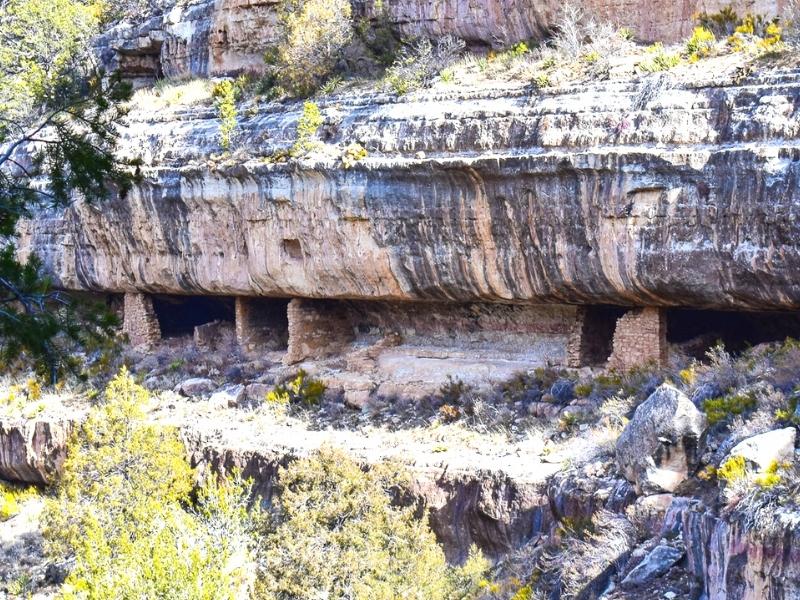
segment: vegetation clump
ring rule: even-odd
[[[38,495],[38,491],[35,487],[29,486],[22,486],[0,481],[0,522],[7,520],[18,514],[21,509],[21,506],[25,501]]]
[[[332,73],[344,49],[353,37],[352,9],[349,0],[282,0],[279,9],[279,21],[282,37],[277,50],[275,74],[278,83],[295,95],[305,97],[313,93]]]
[[[272,391],[268,392],[266,398],[267,404],[278,405],[299,404],[309,407],[320,404],[326,390],[326,386],[319,380],[309,377],[307,373],[301,369],[294,378],[287,382],[276,386]]]
[[[144,411],[150,396],[123,370],[108,386],[103,403],[91,410],[85,423],[72,435],[57,496],[47,502],[43,519],[48,552],[59,560],[73,554],[76,562],[61,591],[61,598],[115,599],[120,598],[150,598],[235,599],[247,590],[252,543],[243,506],[244,489],[226,481],[209,480],[196,501],[192,503],[193,473],[186,460],[186,452],[175,430],[145,423]]]
[[[714,425],[725,420],[733,415],[740,415],[755,408],[757,404],[756,400],[751,394],[745,393],[738,393],[727,396],[706,400],[703,405],[703,408],[706,413],[709,425]]]
[[[668,52],[664,47],[662,43],[658,42],[648,47],[647,52],[648,58],[639,64],[639,68],[646,72],[659,72],[669,70],[679,65],[681,61],[681,57],[679,53],[675,52]]]
[[[365,471],[340,450],[322,449],[317,456],[295,461],[279,472],[280,492],[276,505],[275,527],[264,541],[265,552],[257,590],[262,598],[286,600],[293,598],[351,598],[355,600],[388,600],[396,598],[420,598],[443,600],[469,597],[488,568],[488,562],[474,549],[466,564],[458,569],[449,566],[425,520],[414,517],[414,506],[405,507],[393,505],[391,491],[408,477],[392,465],[377,465]]]
[[[710,55],[716,42],[716,38],[710,30],[702,26],[694,27],[692,35],[686,43],[686,51],[690,61],[696,61],[702,58]]]
[[[238,125],[236,102],[239,91],[235,82],[229,79],[225,79],[215,84],[212,91],[212,97],[214,99],[220,121],[219,136],[219,141],[222,148],[226,151],[230,149],[233,135]]]
[[[345,169],[349,169],[355,166],[359,162],[367,158],[368,152],[361,144],[353,143],[347,146],[344,150],[341,157],[342,165]]]
[[[306,155],[319,147],[320,143],[316,138],[317,132],[320,127],[324,122],[321,112],[317,104],[307,100],[304,104],[302,114],[298,121],[297,130],[297,137],[290,151],[290,157],[298,158]]]
[[[400,95],[428,86],[436,75],[447,67],[463,52],[465,45],[464,41],[449,35],[441,38],[435,46],[426,38],[418,40],[403,50],[391,66],[387,69],[385,77],[386,82],[393,91]]]

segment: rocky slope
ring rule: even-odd
[[[497,582],[522,563],[538,590],[548,590],[556,598],[707,598],[711,600],[792,599],[800,590],[800,574],[797,570],[798,509],[791,496],[784,496],[782,508],[762,514],[764,529],[753,525],[754,513],[746,508],[727,506],[716,499],[716,483],[704,483],[696,477],[698,455],[716,447],[705,417],[681,391],[664,384],[639,406],[616,443],[616,462],[597,444],[600,421],[573,433],[548,453],[530,438],[515,442],[485,435],[464,437],[464,431],[439,427],[412,432],[374,428],[368,433],[345,429],[308,429],[263,407],[233,411],[206,394],[188,400],[161,394],[150,415],[156,422],[180,426],[192,465],[203,471],[228,472],[238,468],[267,503],[274,497],[279,468],[328,444],[342,447],[367,465],[389,458],[404,463],[413,477],[397,501],[414,504],[427,519],[451,561],[462,561],[473,543],[498,563]],[[56,448],[63,453],[64,444],[31,437],[20,452],[13,429],[0,422],[0,456],[8,457],[3,474],[13,480],[38,483],[53,476],[53,465],[32,464],[25,456],[48,455]],[[795,427],[748,437],[723,455],[780,456],[794,462]],[[65,409],[52,397],[37,420],[46,424]],[[628,470],[630,463],[650,464],[651,470]],[[577,449],[590,448],[588,460]],[[70,418],[80,418],[73,405]],[[782,445],[775,437],[788,437]]]
[[[155,77],[204,76],[229,75],[262,68],[264,49],[275,41],[278,0],[166,0],[163,13],[135,25],[124,23],[98,42],[107,64],[119,67],[144,84]],[[500,48],[522,41],[541,41],[552,31],[558,20],[563,3],[553,0],[538,2],[531,0],[489,0],[478,2],[463,0],[401,0],[397,1],[355,0],[353,5],[356,18],[374,27],[388,27],[397,38],[457,36],[473,47]],[[654,2],[615,0],[583,0],[575,4],[595,18],[631,28],[642,41],[676,42],[690,35],[697,14],[703,12],[714,13],[731,4],[740,14],[780,15],[786,4],[783,0],[746,0],[733,3],[721,0],[690,0],[680,3],[663,0]]]

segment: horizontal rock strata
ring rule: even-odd
[[[237,159],[228,165],[208,161],[218,151],[216,112],[202,107],[134,114],[124,142],[128,152],[144,157],[146,180],[127,196],[99,207],[79,204],[62,213],[43,214],[22,226],[22,247],[37,250],[62,287],[88,290],[418,301],[536,303],[540,302],[754,309],[797,309],[800,297],[795,275],[800,267],[798,206],[800,80],[796,71],[777,70],[756,77],[689,84],[658,75],[635,82],[605,82],[538,92],[523,88],[419,94],[398,99],[382,95],[345,95],[320,102],[326,121],[320,133],[329,148],[360,142],[371,155],[349,170],[333,154],[289,165],[270,164],[269,157],[292,144],[301,104],[270,104],[241,110]]]

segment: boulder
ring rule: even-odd
[[[748,462],[757,466],[759,470],[765,471],[775,462],[793,461],[796,435],[796,430],[793,426],[749,437],[738,444],[729,452],[727,459],[737,456],[744,457]]]
[[[635,588],[646,584],[656,578],[665,574],[679,561],[683,558],[685,551],[665,544],[660,544],[653,549],[623,580],[621,584],[623,588]]]
[[[174,389],[175,392],[183,396],[191,398],[197,397],[210,394],[218,387],[212,380],[205,378],[191,378],[179,383]]]
[[[233,408],[239,406],[245,395],[245,387],[242,385],[228,385],[218,390],[211,396],[209,401],[212,406],[219,408]]]
[[[52,483],[60,472],[66,456],[67,444],[72,425],[71,421],[20,421],[0,422],[0,479],[24,483],[41,485]]]
[[[196,345],[202,349],[217,349],[233,343],[235,335],[233,323],[218,320],[194,327],[194,340]]]
[[[550,393],[556,401],[561,404],[565,404],[575,398],[575,394],[574,390],[575,386],[574,382],[568,379],[559,379],[551,386]]]
[[[706,418],[685,394],[667,383],[659,387],[648,399],[637,408],[631,421],[626,427],[617,442],[616,457],[619,468],[626,478],[634,484],[639,493],[673,492],[697,467],[706,427]]]
[[[349,408],[357,410],[362,410],[367,404],[372,393],[368,390],[349,389],[344,391],[343,396],[345,405]]]
[[[262,405],[266,399],[266,395],[272,390],[274,386],[264,383],[251,383],[246,386],[244,397],[238,402],[237,406],[241,408],[256,407]]]

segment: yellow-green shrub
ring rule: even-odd
[[[226,79],[215,84],[212,91],[212,96],[214,99],[220,121],[219,137],[220,145],[227,151],[230,147],[233,134],[237,126],[237,122],[236,97],[238,92],[237,87],[233,81]]]
[[[91,410],[86,421],[72,436],[57,496],[46,503],[43,521],[48,553],[56,557],[75,555],[75,565],[61,592],[61,597],[100,600],[123,598],[151,599],[160,598],[212,599],[239,598],[246,584],[248,540],[232,535],[219,535],[218,524],[234,522],[243,517],[226,499],[237,493],[227,488],[227,483],[212,483],[201,493],[198,508],[188,512],[193,481],[192,472],[185,458],[185,450],[175,430],[146,423],[144,411],[149,395],[123,370],[107,387],[104,403]]]
[[[734,395],[711,399],[705,401],[703,407],[708,419],[709,425],[713,425],[724,420],[732,415],[739,415],[755,408],[756,404],[756,400],[752,395],[746,394],[734,394]]]
[[[638,65],[644,72],[658,72],[668,70],[680,64],[681,58],[678,53],[667,53],[662,44],[659,42],[648,47],[647,51],[649,58]]]
[[[304,103],[303,112],[298,121],[296,140],[290,151],[291,157],[300,157],[305,155],[317,148],[319,144],[315,137],[319,128],[324,122],[321,112],[317,104],[313,102],[308,101]]]
[[[686,43],[686,50],[690,60],[695,61],[710,54],[716,41],[714,34],[710,30],[703,26],[694,27],[693,33]]]
[[[351,143],[344,150],[341,158],[343,167],[346,169],[352,168],[355,164],[369,156],[367,150],[361,145],[357,143]]]
[[[257,589],[259,597],[273,599],[308,598],[349,598],[353,600],[393,600],[399,598],[423,598],[430,600],[465,598],[476,587],[489,565],[474,549],[463,568],[450,567],[427,524],[427,520],[415,518],[413,507],[393,506],[388,492],[408,477],[404,473],[388,465],[375,466],[366,472],[340,450],[324,449],[315,456],[295,461],[279,473],[280,492],[276,506],[276,527],[266,538],[264,556]]]
[[[729,484],[734,483],[746,477],[747,473],[747,463],[745,458],[741,456],[733,456],[720,465],[716,472],[717,477]]]
[[[283,405],[295,403],[299,403],[308,406],[316,405],[320,403],[325,393],[326,387],[322,382],[313,378],[309,377],[305,370],[300,369],[294,378],[287,382],[276,386],[273,390],[267,393],[266,400],[269,404]]]
[[[756,485],[763,489],[769,489],[781,482],[782,478],[778,471],[780,466],[778,462],[774,460],[767,468],[764,472],[756,476],[755,481]]]
[[[323,83],[332,72],[343,49],[353,37],[352,9],[349,0],[282,0],[279,9],[279,21],[282,37],[277,53],[276,76],[281,85],[299,96],[306,96],[312,93]]]
[[[19,513],[22,503],[31,498],[37,495],[38,491],[35,487],[27,486],[20,486],[4,482],[0,482],[0,522],[7,520]]]

